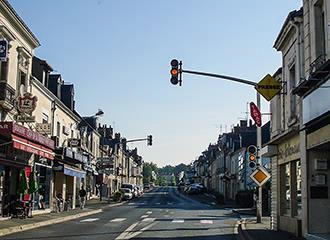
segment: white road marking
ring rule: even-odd
[[[173,219],[172,222],[173,223],[184,223],[184,220],[177,219]]]
[[[121,222],[126,220],[126,218],[115,218],[117,219],[113,219],[109,222]]]
[[[99,220],[99,218],[90,218],[82,220],[79,222],[91,222]]]
[[[150,215],[142,215],[141,218],[146,218]]]
[[[172,202],[168,202],[168,205],[173,205],[173,203]]]
[[[136,203],[128,203],[128,205],[134,205]]]
[[[157,202],[159,203],[156,203],[156,205],[160,205],[162,203]]]
[[[213,224],[213,220],[200,220],[200,223],[205,224]]]
[[[127,238],[129,233],[138,225],[138,221],[137,223],[135,223],[130,226],[115,239],[116,240],[121,240],[130,239],[128,238]]]
[[[151,222],[155,221],[155,218],[146,218],[141,221],[143,222]]]
[[[152,214],[152,211],[147,211],[146,214]]]

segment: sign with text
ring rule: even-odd
[[[269,74],[267,74],[260,82],[256,84],[255,89],[268,101],[269,101],[276,95],[281,91],[282,87],[281,83],[279,82]]]
[[[49,123],[36,123],[36,131],[42,134],[45,134],[50,135],[51,133],[51,124]]]
[[[8,55],[8,41],[5,39],[0,39],[0,61],[7,61]]]
[[[262,120],[261,113],[258,107],[252,102],[250,102],[250,114],[252,118],[255,122],[258,127],[261,127],[262,123]]]
[[[80,148],[81,146],[81,139],[80,139],[70,138],[72,139],[68,139],[68,147],[76,148]]]
[[[36,108],[37,97],[32,95],[31,93],[26,93],[22,96],[20,96],[18,97],[17,108],[20,113],[30,114],[31,115],[32,113]]]

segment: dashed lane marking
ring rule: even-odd
[[[152,214],[152,211],[147,211],[146,214]]]
[[[117,219],[113,219],[109,222],[121,222],[126,220],[126,218],[115,218]]]
[[[156,218],[146,218],[141,221],[143,222],[154,222]]]
[[[156,203],[156,205],[160,205],[162,203],[157,202],[159,203]]]
[[[99,220],[99,218],[90,218],[82,220],[79,222],[91,222]]]
[[[184,223],[184,220],[180,219],[174,219],[173,218],[172,223]]]
[[[141,218],[146,218],[150,215],[142,215]]]
[[[128,205],[134,205],[136,203],[128,203]]]
[[[213,220],[200,220],[200,223],[205,224],[213,224]]]

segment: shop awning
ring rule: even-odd
[[[16,149],[31,153],[35,154],[48,159],[53,160],[54,158],[54,152],[50,149],[39,144],[35,143],[32,142],[26,139],[19,137],[15,135],[12,135],[12,137],[13,147]]]
[[[76,169],[66,166],[64,166],[64,174],[70,176],[74,176],[80,178],[85,178],[86,173],[83,171]]]

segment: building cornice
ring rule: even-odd
[[[55,101],[56,105],[64,112],[68,115],[74,120],[78,122],[80,122],[80,117],[75,114],[59,99],[48,89],[37,79],[35,77],[31,77],[31,84],[44,94],[47,97],[52,101]]]
[[[1,0],[0,3],[0,8],[3,9],[5,14],[7,14],[13,22],[21,33],[25,34],[24,35],[27,39],[33,46],[35,48],[40,46],[40,42],[39,41],[29,28],[24,22],[14,9],[7,0]]]

